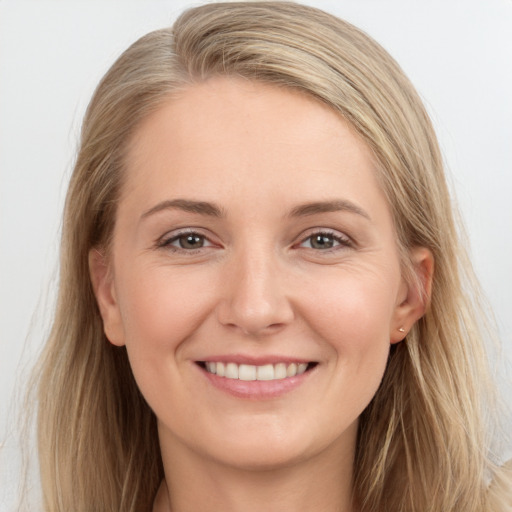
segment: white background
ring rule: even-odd
[[[5,447],[0,453],[0,511],[13,510],[18,455],[14,407],[20,401],[19,392],[26,378],[26,372],[46,334],[54,294],[60,217],[65,190],[74,157],[81,118],[96,83],[119,54],[138,37],[151,30],[169,25],[179,12],[195,3],[174,0],[102,1],[0,0],[0,441]],[[311,0],[309,4],[321,7],[360,26],[378,40],[395,57],[418,88],[434,120],[448,167],[449,176],[466,222],[475,267],[496,314],[505,351],[511,358],[512,352],[512,0]]]

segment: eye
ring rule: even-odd
[[[175,250],[191,251],[200,249],[214,245],[205,237],[205,236],[196,232],[189,231],[185,232],[182,232],[170,237],[163,239],[159,244],[160,247],[169,248]]]
[[[177,238],[174,242],[176,245],[183,249],[197,249],[203,247],[205,244],[205,238],[199,235],[195,234],[185,234],[187,235],[182,235]]]
[[[304,247],[322,251],[333,249],[340,247],[346,247],[351,245],[348,237],[332,232],[316,232],[307,237],[300,243],[300,247]]]

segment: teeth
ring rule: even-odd
[[[297,373],[297,364],[293,363],[291,363],[287,368],[287,377],[291,377],[296,375]]]
[[[281,379],[286,378],[287,374],[287,365],[283,363],[279,363],[274,366],[274,378],[277,379]]]
[[[225,370],[225,377],[227,378],[234,379],[238,379],[239,377],[239,369],[237,364],[233,363],[227,363]]]
[[[256,367],[257,380],[273,380],[276,378],[275,375],[274,365],[270,364],[265,365]]]
[[[239,380],[252,381],[256,380],[256,366],[251,365],[241,364],[239,367],[238,372],[238,376]]]
[[[218,376],[230,379],[237,379],[245,381],[258,381],[280,380],[285,378],[303,374],[308,367],[308,363],[294,363],[284,364],[286,363],[268,364],[259,366],[243,364],[216,362],[206,362],[205,365],[207,371]]]

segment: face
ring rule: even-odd
[[[92,279],[109,341],[126,346],[136,382],[158,419],[161,443],[170,449],[185,448],[210,459],[240,467],[266,467],[304,460],[325,452],[339,457],[353,452],[358,417],[374,395],[383,375],[391,343],[399,342],[422,311],[401,275],[395,232],[388,205],[375,177],[376,169],[369,149],[341,117],[311,98],[288,90],[236,79],[217,78],[189,88],[166,103],[139,127],[128,150],[126,174],[108,259],[90,252]]]

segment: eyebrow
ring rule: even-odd
[[[288,215],[290,217],[300,217],[332,212],[348,212],[356,214],[370,220],[372,219],[367,212],[355,204],[349,201],[340,199],[333,200],[307,203],[299,205],[293,208]],[[142,214],[141,220],[161,211],[171,209],[176,209],[196,214],[220,218],[226,216],[221,208],[210,202],[198,201],[183,199],[175,199],[162,201]]]
[[[166,200],[159,203],[142,214],[141,219],[143,219],[156,213],[165,210],[172,209],[176,209],[192,213],[215,217],[220,217],[224,216],[222,210],[217,206],[209,202],[197,201],[182,199],[175,199],[173,200]]]
[[[355,204],[349,201],[340,199],[326,201],[306,203],[306,204],[299,205],[292,209],[289,215],[291,217],[297,217],[308,216],[322,213],[337,212],[350,212],[361,216],[371,221],[370,215],[364,210]]]

